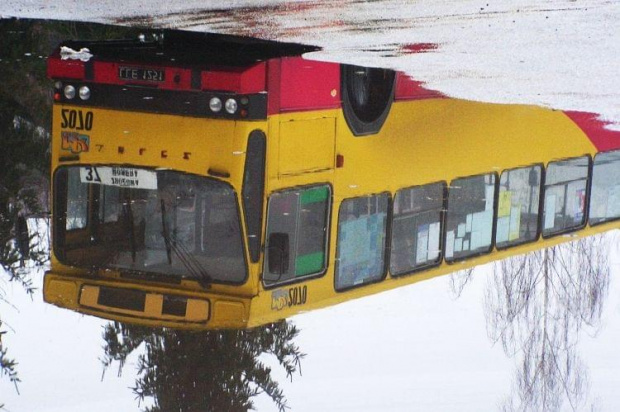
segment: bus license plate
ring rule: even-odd
[[[123,80],[138,81],[163,82],[165,79],[165,70],[139,67],[120,66],[118,70],[118,77]]]

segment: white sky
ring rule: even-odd
[[[483,305],[483,294],[491,272],[490,267],[479,270],[460,298],[455,299],[449,288],[449,277],[443,277],[294,317],[293,321],[301,331],[296,343],[307,356],[302,362],[302,374],[289,381],[273,359],[264,358],[274,365],[273,375],[282,387],[293,411],[335,410],[340,411],[479,411],[496,410],[503,399],[510,394],[518,358],[506,358],[500,345],[493,346],[487,336]],[[0,379],[0,395],[11,412],[25,411],[72,412],[84,411],[137,410],[137,404],[129,387],[133,385],[135,376],[135,356],[129,361],[120,379],[111,368],[101,381],[102,333],[104,321],[43,304],[39,289],[32,302],[17,285],[9,285],[8,293],[19,312],[2,306],[3,318],[16,331],[4,337],[11,355],[19,360],[19,372],[23,381],[19,386],[21,395],[17,395],[6,379]],[[616,230],[611,258],[611,286],[604,308],[602,325],[595,337],[587,327],[580,333],[579,355],[588,369],[590,385],[588,404],[594,402],[600,411],[620,411],[620,398],[616,395],[620,382],[620,359],[617,355],[617,343],[620,339],[620,247]],[[271,401],[264,396],[255,400],[259,411],[276,411]],[[39,274],[35,279],[41,287]]]
[[[449,277],[435,279],[293,318],[301,333],[297,343],[308,355],[303,364],[303,375],[296,377],[288,384],[283,374],[281,380],[293,411],[335,410],[340,411],[483,411],[498,410],[502,400],[510,394],[518,359],[506,358],[500,344],[493,346],[487,336],[483,305],[483,292],[491,274],[490,266],[478,269],[471,284],[466,287],[460,298],[455,299],[449,289]],[[617,343],[620,338],[620,255],[616,237],[616,247],[610,259],[611,283],[601,326],[596,337],[588,335],[594,331],[584,329],[580,335],[579,355],[588,369],[590,385],[588,404],[594,403],[602,411],[620,411],[620,397],[616,396],[620,383],[620,359],[617,355]],[[270,410],[266,401],[257,410]],[[563,410],[570,410],[566,401]]]

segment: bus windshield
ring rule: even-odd
[[[60,167],[55,176],[55,225],[54,250],[63,263],[79,267],[116,269],[124,273],[163,275],[175,278],[192,278],[205,285],[214,282],[239,284],[247,278],[238,209],[234,190],[226,183],[209,178],[167,170],[156,170],[127,167],[80,166]]]

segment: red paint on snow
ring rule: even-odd
[[[401,51],[405,54],[425,53],[437,50],[439,46],[434,43],[415,43],[413,44],[409,44],[401,46]]]

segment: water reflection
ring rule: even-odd
[[[518,368],[515,374],[512,393],[502,406],[503,410],[513,411],[528,410],[560,410],[566,401],[572,410],[580,410],[586,406],[588,391],[588,372],[577,351],[581,329],[596,334],[609,287],[609,237],[597,236],[507,259],[496,264],[485,293],[485,312],[488,333],[493,342],[500,342],[506,355],[518,359]]]
[[[153,404],[143,409],[150,412],[161,411],[231,411],[252,409],[254,397],[262,393],[266,394],[282,412],[287,409],[287,401],[282,390],[272,376],[267,356],[274,358],[290,380],[296,372],[301,372],[301,359],[305,356],[293,341],[299,332],[291,322],[281,321],[276,323],[249,330],[234,330],[199,332],[190,332],[168,329],[154,329],[117,323],[111,323],[106,326],[103,334],[105,355],[102,361],[106,370],[118,363],[120,374],[129,355],[135,351],[141,351],[138,362],[136,380],[132,390],[138,399]]]

